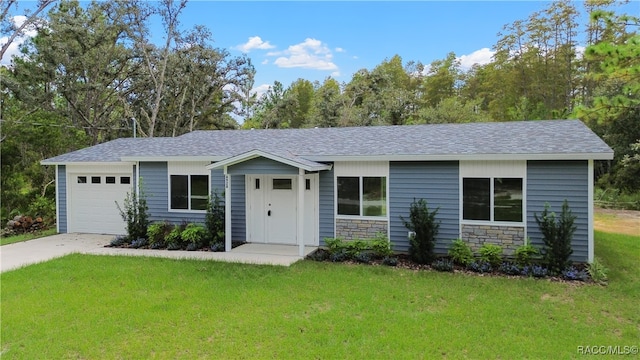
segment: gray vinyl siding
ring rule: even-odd
[[[457,161],[441,162],[390,162],[389,169],[389,199],[390,237],[395,251],[409,251],[408,229],[404,226],[400,216],[408,219],[410,206],[414,199],[425,198],[430,211],[439,208],[436,218],[440,223],[435,249],[436,253],[446,253],[452,240],[459,237],[459,165]]]
[[[319,237],[320,245],[324,245],[324,238],[333,238],[335,234],[334,185],[334,171],[332,169],[328,171],[321,171],[319,174]]]
[[[58,181],[56,185],[57,188],[58,198],[57,218],[59,231],[61,233],[67,233],[68,229],[67,218],[67,184],[66,180],[67,178],[66,169],[66,165],[57,165]]]
[[[269,159],[262,157],[252,159],[228,167],[227,173],[232,175],[247,174],[288,174],[297,175],[299,171],[298,168],[288,165]]]
[[[224,173],[222,169],[215,169],[211,171],[210,179],[211,183],[210,189],[212,194],[216,191],[220,197],[224,200],[225,181],[225,177]]]
[[[232,240],[236,241],[246,241],[246,200],[245,177],[244,175],[236,175],[230,176],[231,180],[231,193],[232,199],[231,210],[232,232]]]
[[[147,204],[149,208],[149,218],[152,222],[167,221],[176,224],[183,222],[187,222],[204,223],[205,213],[177,212],[168,212],[169,190],[168,170],[166,162],[140,162],[140,176],[144,194],[147,200]]]
[[[575,223],[577,227],[573,237],[572,244],[573,249],[572,260],[582,262],[588,261],[588,168],[588,161],[528,161],[527,166],[527,234],[530,238],[533,245],[539,247],[543,245],[542,235],[535,220],[534,214],[540,215],[544,209],[545,203],[549,203],[551,211],[559,215],[561,211],[563,202],[566,198],[573,214],[576,218]]]

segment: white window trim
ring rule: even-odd
[[[208,197],[211,193],[211,175],[210,171],[206,169],[206,166],[210,165],[210,162],[167,162],[167,211],[173,213],[182,213],[201,214],[206,213],[206,210],[191,210],[191,176],[196,175],[207,176],[207,191]],[[189,209],[175,209],[171,208],[171,175],[184,176],[188,176],[187,186],[188,194],[188,205]]]
[[[459,166],[459,214],[460,228],[463,225],[482,225],[512,227],[521,227],[525,228],[525,237],[526,239],[527,205],[526,201],[527,197],[527,161],[460,161]],[[493,220],[494,216],[494,182],[496,178],[522,178],[522,221],[518,222],[500,221]],[[490,220],[468,220],[463,217],[464,208],[463,189],[463,178],[488,178],[490,182]]]

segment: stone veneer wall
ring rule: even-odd
[[[473,251],[476,252],[485,243],[495,244],[501,246],[505,255],[509,256],[513,256],[516,250],[519,246],[524,245],[524,227],[510,226],[478,225],[462,224],[462,239],[467,242]]]
[[[346,240],[367,239],[375,237],[377,232],[381,232],[387,235],[388,225],[388,220],[374,220],[352,219],[336,219],[336,237],[338,237]]]

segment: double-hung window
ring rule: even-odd
[[[461,168],[462,175],[462,220],[522,223],[523,219],[524,198],[523,179],[525,170],[524,163],[516,162],[495,162],[463,164]]]
[[[522,222],[523,206],[522,186],[523,182],[523,178],[463,178],[463,220],[495,221],[516,222]]]
[[[339,176],[337,179],[337,215],[344,215],[382,217],[387,215],[387,205],[386,177],[354,176]]]
[[[210,178],[205,168],[207,163],[199,164],[169,163],[169,209],[181,211],[206,211],[210,189]]]

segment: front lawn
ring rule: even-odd
[[[18,235],[14,235],[6,237],[0,237],[0,245],[5,245],[25,241],[32,240],[38,238],[54,235],[58,232],[53,228],[51,229],[44,230],[28,233]]]
[[[294,358],[579,358],[578,346],[638,346],[640,335],[640,237],[596,233],[596,254],[610,270],[608,287],[519,278],[495,277],[407,270],[378,266],[336,264],[304,261],[289,268],[168,259],[73,255],[2,274],[1,313],[2,359],[27,358]]]

